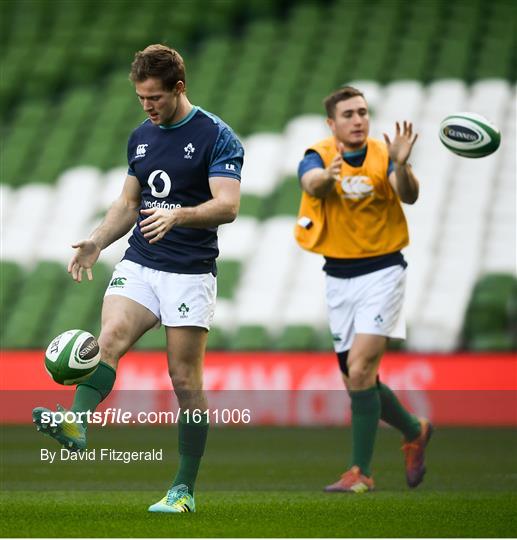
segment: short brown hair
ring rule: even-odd
[[[172,91],[175,87],[178,81],[185,83],[185,67],[183,59],[179,53],[173,49],[161,44],[148,45],[143,51],[136,52],[132,63],[129,77],[132,82],[142,82],[150,78],[155,78],[161,80],[163,88],[168,91]]]
[[[327,97],[323,101],[327,114],[328,118],[334,118],[337,103],[351,98],[356,96],[360,96],[364,98],[364,96],[362,92],[355,88],[350,86],[342,86]]]

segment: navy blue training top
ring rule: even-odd
[[[127,151],[129,168],[128,175],[137,177],[141,188],[141,209],[156,207],[162,208],[193,207],[212,199],[208,179],[212,177],[228,177],[240,181],[244,152],[242,144],[230,128],[222,120],[197,106],[182,121],[168,126],[156,126],[149,120],[144,121],[130,136]],[[141,232],[139,224],[146,217],[139,212],[136,225],[129,240],[129,246],[123,258],[156,270],[185,274],[216,273],[215,260],[219,253],[217,239],[217,227],[208,229],[181,227],[173,227],[158,243],[150,244]]]

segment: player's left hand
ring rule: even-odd
[[[411,122],[404,121],[402,132],[399,122],[396,122],[396,132],[393,141],[391,141],[387,134],[384,133],[384,138],[388,148],[389,156],[394,165],[404,165],[407,161],[410,155],[412,148],[416,141],[418,136],[417,134],[413,134],[413,127]]]
[[[162,239],[169,230],[171,230],[175,223],[175,209],[151,208],[148,209],[142,209],[141,213],[147,217],[140,222],[140,228],[143,235],[149,242],[150,244],[155,243]]]

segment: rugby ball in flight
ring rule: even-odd
[[[439,135],[440,140],[449,150],[462,157],[477,158],[488,156],[497,150],[500,144],[501,136],[498,128],[482,116],[474,113],[465,112],[448,115],[440,124]]]
[[[94,336],[88,332],[81,330],[75,329],[64,332],[52,340],[46,350],[45,357],[45,368],[53,380],[58,383],[64,385],[75,385],[89,378],[93,372],[97,369],[100,359],[100,352],[98,343]]]

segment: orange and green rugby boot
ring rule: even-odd
[[[425,451],[433,432],[433,425],[426,419],[420,418],[421,432],[419,436],[412,441],[404,441],[402,448],[405,458],[406,479],[408,487],[415,488],[422,482],[426,472],[425,461]]]
[[[353,466],[341,476],[339,480],[333,484],[329,485],[324,488],[324,492],[340,492],[359,493],[363,493],[374,490],[374,483],[373,478],[362,474],[361,470],[357,466]]]

